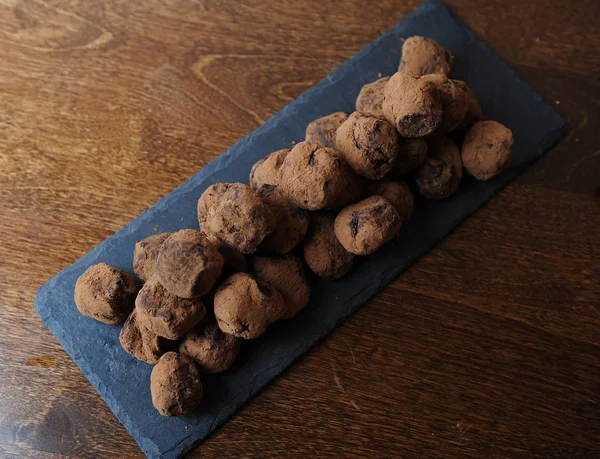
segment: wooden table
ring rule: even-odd
[[[565,140],[272,384],[198,448],[193,456],[322,457],[361,456],[446,457],[600,457],[600,155],[598,150],[600,114],[600,1],[502,0],[482,2],[454,0],[452,9],[565,116],[571,129]],[[141,457],[141,451],[36,315],[33,305],[36,288],[116,231],[334,69],[412,10],[419,2],[394,0],[338,2],[172,0],[140,1],[10,0],[0,5],[0,262],[0,457]]]

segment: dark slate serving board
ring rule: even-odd
[[[433,1],[425,4],[258,128],[140,216],[40,288],[35,303],[39,315],[149,458],[174,458],[189,450],[230,416],[273,378],[433,246],[561,138],[564,132],[564,123],[560,116],[467,28],[456,20],[442,3]],[[156,225],[161,231],[176,231],[195,219],[197,199],[208,186],[217,182],[246,182],[251,165],[272,151],[291,146],[293,141],[303,140],[305,127],[311,120],[335,111],[353,112],[355,99],[362,85],[377,79],[379,73],[390,76],[396,69],[400,58],[402,39],[417,34],[432,37],[456,55],[454,77],[467,81],[479,97],[486,117],[499,121],[513,130],[516,146],[511,167],[495,179],[484,183],[465,178],[457,195],[442,201],[418,201],[412,218],[401,236],[373,255],[359,260],[351,274],[337,282],[325,282],[311,275],[312,298],[309,305],[294,319],[274,324],[262,338],[246,343],[233,369],[223,374],[204,377],[205,398],[195,414],[181,418],[161,417],[152,406],[149,386],[150,366],[133,358],[122,349],[118,341],[119,327],[105,325],[80,316],[72,300],[75,280],[91,265],[102,261],[131,272],[134,242],[152,234]]]

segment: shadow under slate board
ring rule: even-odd
[[[189,450],[229,417],[272,379],[450,232],[563,136],[563,119],[467,28],[456,20],[442,3],[433,1],[424,4],[355,56],[278,113],[140,216],[40,288],[35,303],[39,315],[149,458],[175,458]],[[309,275],[312,292],[310,304],[293,319],[276,323],[259,339],[245,343],[234,367],[226,373],[204,376],[205,398],[194,414],[180,418],[161,417],[152,406],[149,379],[152,366],[137,360],[122,350],[119,341],[119,327],[105,325],[81,316],[75,307],[73,293],[76,280],[90,265],[103,261],[131,273],[134,242],[154,233],[153,228],[158,225],[161,232],[181,230],[185,222],[195,221],[197,199],[208,186],[217,182],[246,182],[251,166],[272,151],[291,147],[293,141],[303,141],[305,126],[315,118],[337,111],[352,112],[360,86],[378,79],[378,73],[388,76],[394,73],[400,60],[402,40],[412,35],[432,37],[456,56],[453,77],[465,80],[479,97],[485,115],[506,125],[513,130],[516,146],[511,167],[489,183],[465,178],[457,194],[445,201],[417,201],[414,214],[401,236],[373,255],[359,259],[351,273],[340,281],[324,281]]]

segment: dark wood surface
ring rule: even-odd
[[[316,457],[373,456],[434,457],[600,457],[600,134],[600,1],[501,0],[481,2],[449,1],[454,11],[567,118],[570,129],[567,138],[273,383],[198,448],[192,456]],[[416,1],[249,1],[9,0],[0,4],[0,193],[0,457],[142,457],[141,451],[36,315],[33,304],[36,288],[102,241],[385,31],[418,5]]]

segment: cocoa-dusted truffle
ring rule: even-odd
[[[207,188],[198,201],[198,215],[200,228],[209,235],[213,235],[221,241],[235,248],[245,254],[254,252],[262,241],[273,229],[275,225],[274,217],[253,189],[242,183],[218,183]]]
[[[390,79],[384,89],[383,113],[385,117],[396,129],[401,136],[411,138],[424,136],[431,133],[437,129],[442,119],[442,108],[434,84],[424,79],[401,72],[397,72]]]
[[[456,192],[462,178],[462,165],[459,151],[455,144],[448,138],[440,134],[435,134],[427,137],[428,155],[424,163],[417,171],[415,179],[418,192],[426,198],[435,199],[447,198]]]
[[[305,141],[317,143],[324,147],[335,148],[336,131],[341,124],[349,117],[345,112],[336,112],[317,119],[308,124],[307,128],[306,128]]]
[[[285,158],[290,151],[289,149],[283,149],[270,153],[269,155],[255,163],[251,170],[249,178],[249,184],[255,191],[259,191],[261,187],[266,185],[275,186],[278,184],[278,171]]]
[[[129,316],[125,322],[119,336],[120,342],[124,350],[139,360],[143,361],[150,364],[156,364],[164,353],[177,349],[177,343],[157,335],[146,327],[137,317],[137,309],[134,308],[133,312]]]
[[[190,229],[184,229],[170,235],[164,242],[159,251],[155,270],[155,274],[162,285],[172,294],[184,298],[193,298],[201,296],[209,291],[220,274],[223,266],[223,258],[214,244],[201,232]]]
[[[310,288],[304,276],[303,264],[300,259],[292,255],[285,256],[275,256],[271,257],[257,256],[252,259],[251,264],[251,274],[258,280],[272,285],[276,290],[280,292],[284,300],[285,311],[281,319],[288,319],[296,315],[308,302],[310,295]]]
[[[357,255],[369,255],[393,238],[397,236],[402,226],[402,221],[395,207],[384,197],[376,195],[342,209],[335,219],[334,230],[337,238],[346,250]]]
[[[431,82],[435,85],[442,108],[442,119],[438,128],[438,132],[445,133],[453,131],[465,120],[469,109],[469,102],[468,87],[463,81],[450,79],[443,75],[437,74],[429,74],[421,78]]]
[[[159,251],[163,243],[172,233],[166,232],[160,234],[152,235],[142,240],[136,242],[133,259],[133,265],[135,274],[140,280],[145,281],[149,279],[154,273]]]
[[[303,243],[303,252],[305,261],[312,271],[324,279],[339,279],[348,273],[352,268],[355,256],[344,248],[338,240],[334,232],[335,213],[322,211],[311,214],[309,228],[307,235]]]
[[[284,160],[279,172],[279,189],[286,198],[298,207],[309,210],[316,210],[341,205],[351,195],[356,194],[356,189],[362,186],[349,166],[341,157],[341,153],[312,142],[299,142],[291,151]]]
[[[390,78],[388,77],[384,77],[363,86],[356,100],[356,111],[379,117],[383,117],[382,105],[384,97],[384,88]]]
[[[398,152],[398,136],[393,126],[383,119],[371,115],[355,112],[337,129],[336,140],[336,148],[343,154],[344,158],[357,174],[375,180],[381,178],[391,170]]]
[[[117,324],[123,322],[132,310],[137,290],[134,278],[125,272],[104,263],[90,266],[77,280],[74,292],[74,301],[80,313],[85,316],[107,324]]]
[[[407,223],[414,209],[414,197],[409,187],[405,182],[400,181],[396,181],[386,178],[369,184],[366,189],[368,196],[377,195],[382,196],[390,202],[397,210],[403,225]]]
[[[201,321],[207,312],[202,302],[199,298],[190,299],[178,297],[168,292],[160,283],[156,276],[154,276],[144,284],[135,301],[139,321],[157,335],[173,340],[179,339],[183,334]]]
[[[402,49],[402,55],[399,67],[399,71],[418,76],[429,74],[439,74],[447,76],[451,73],[453,65],[454,58],[450,51],[445,49],[432,39],[420,36],[412,36],[404,41]]]
[[[212,317],[203,321],[196,327],[191,330],[185,335],[180,343],[179,348],[180,353],[186,355],[194,360],[202,373],[217,373],[225,371],[230,368],[238,354],[240,347],[240,340],[234,336],[229,334],[223,333],[218,326],[215,320]]]
[[[298,207],[283,197],[281,193],[275,187],[264,185],[258,193],[260,197],[275,217],[276,224],[274,231],[267,235],[259,247],[268,252],[279,254],[285,254],[289,252],[303,240],[307,232],[309,220],[309,216],[307,211]]]
[[[511,130],[499,123],[494,121],[479,121],[470,128],[465,137],[462,146],[462,161],[467,172],[478,180],[484,181],[493,178],[509,165],[514,145],[514,139]]]
[[[258,281],[253,277],[244,273],[237,273],[226,279],[219,287],[214,297],[214,313],[220,329],[224,332],[245,339],[253,339],[264,333],[269,325],[282,317],[285,312],[284,300],[279,292],[271,285]]]
[[[162,416],[181,416],[189,413],[197,407],[202,399],[203,391],[199,369],[191,358],[174,352],[168,352],[160,358],[158,363],[152,370],[150,378],[150,386],[153,405]]]
[[[416,138],[412,139],[408,138],[399,138],[398,154],[391,173],[394,178],[398,179],[402,178],[420,166],[424,161],[427,155],[427,145],[424,139],[420,138]]]

